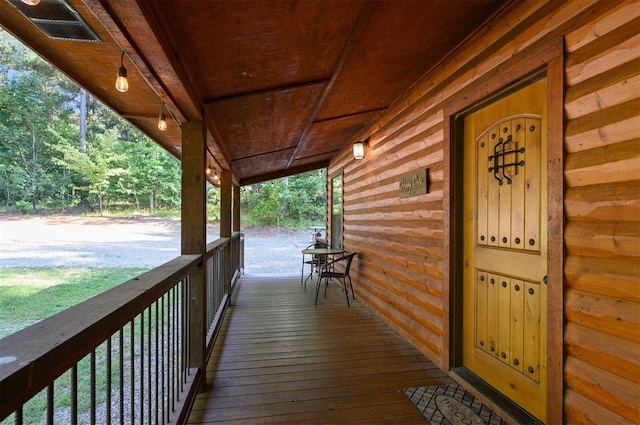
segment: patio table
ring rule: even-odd
[[[301,280],[301,284],[305,284],[305,291],[306,289],[306,282],[313,276],[313,272],[314,264],[311,264],[311,271],[309,275],[304,280],[305,255],[311,255],[311,259],[315,256],[332,256],[332,259],[336,254],[340,254],[344,253],[344,249],[332,248],[310,248],[302,250],[302,263]]]

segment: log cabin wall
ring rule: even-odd
[[[563,338],[564,420],[569,423],[640,423],[640,232],[640,2],[597,1],[517,2],[492,20],[436,68],[432,70],[361,135],[371,136],[364,160],[356,161],[347,150],[330,164],[328,177],[344,171],[344,249],[360,252],[352,274],[357,298],[433,361],[445,368],[449,363],[449,336],[445,334],[449,284],[443,278],[446,261],[443,198],[445,193],[444,156],[444,108],[447,101],[490,78],[515,55],[564,38],[564,218],[564,334]],[[400,200],[397,186],[402,175],[421,169],[428,169],[429,193]]]

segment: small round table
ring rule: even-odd
[[[333,248],[309,248],[302,250],[302,261],[301,284],[305,284],[305,291],[306,289],[306,283],[313,275],[313,268],[314,266],[313,261],[310,265],[312,270],[305,280],[304,275],[305,255],[311,255],[312,257],[317,256],[326,256],[331,255],[332,257],[337,254],[345,253],[343,249]]]

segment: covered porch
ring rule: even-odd
[[[573,424],[640,423],[640,220],[639,137],[640,99],[640,3],[631,0],[503,1],[191,1],[49,0],[40,4],[72,11],[72,29],[80,25],[98,40],[59,40],[34,25],[52,12],[19,0],[0,0],[1,24],[182,161],[182,257],[0,342],[0,421],[17,410],[20,424],[23,404],[45,387],[47,423],[55,423],[59,377],[69,380],[78,394],[78,364],[85,356],[110,358],[106,371],[92,366],[88,376],[115,376],[90,385],[91,423],[99,422],[102,404],[117,423],[156,423],[202,421],[291,423],[354,420],[399,423],[422,419],[399,391],[405,387],[457,379],[481,396],[496,394],[531,415],[526,423]],[[335,246],[359,253],[353,274],[357,303],[347,308],[344,298],[323,300],[317,308],[296,281],[243,279],[243,252],[239,207],[241,187],[320,168],[327,168],[327,232]],[[220,241],[206,245],[206,182],[218,175],[221,194]],[[129,94],[113,87],[114,76],[129,67]],[[401,362],[393,350],[376,351],[382,343],[406,352]],[[71,400],[72,417],[77,421],[79,401]],[[497,260],[494,254],[506,252],[511,261]],[[531,295],[526,319],[523,297]],[[526,366],[520,353],[534,353]],[[504,155],[526,155],[511,163]],[[369,355],[385,353],[377,365]],[[535,118],[535,126],[514,120]],[[523,91],[536,85],[535,97]],[[355,145],[365,150],[354,156]]]

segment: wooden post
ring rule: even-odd
[[[181,251],[182,255],[191,254],[204,255],[206,248],[206,182],[205,178],[206,158],[206,137],[205,128],[202,121],[196,121],[182,124],[182,191],[181,214]],[[188,291],[190,295],[187,301],[189,305],[189,356],[188,360],[190,368],[197,368],[201,374],[201,383],[205,383],[206,359],[206,286],[205,266],[201,263],[191,275]]]
[[[232,220],[232,174],[228,171],[223,171],[221,174],[220,185],[220,238],[231,238]],[[231,257],[231,249],[229,243],[224,249],[224,259],[223,270],[225,293],[230,294],[231,288],[231,279],[232,275],[231,268],[232,264]]]
[[[232,204],[233,214],[232,227],[233,225],[233,232],[238,232],[241,230],[240,209],[240,186],[233,186],[233,200]]]
[[[240,232],[241,228],[240,211],[240,186],[235,186],[234,184],[233,189],[232,216],[232,228],[233,232]],[[243,268],[243,262],[241,250],[242,250],[239,240],[234,249],[233,256],[238,262],[234,263],[241,271]],[[232,275],[236,271],[232,270]]]
[[[221,171],[220,188],[220,238],[227,238],[231,236],[232,200],[232,177],[230,172],[226,171]]]

